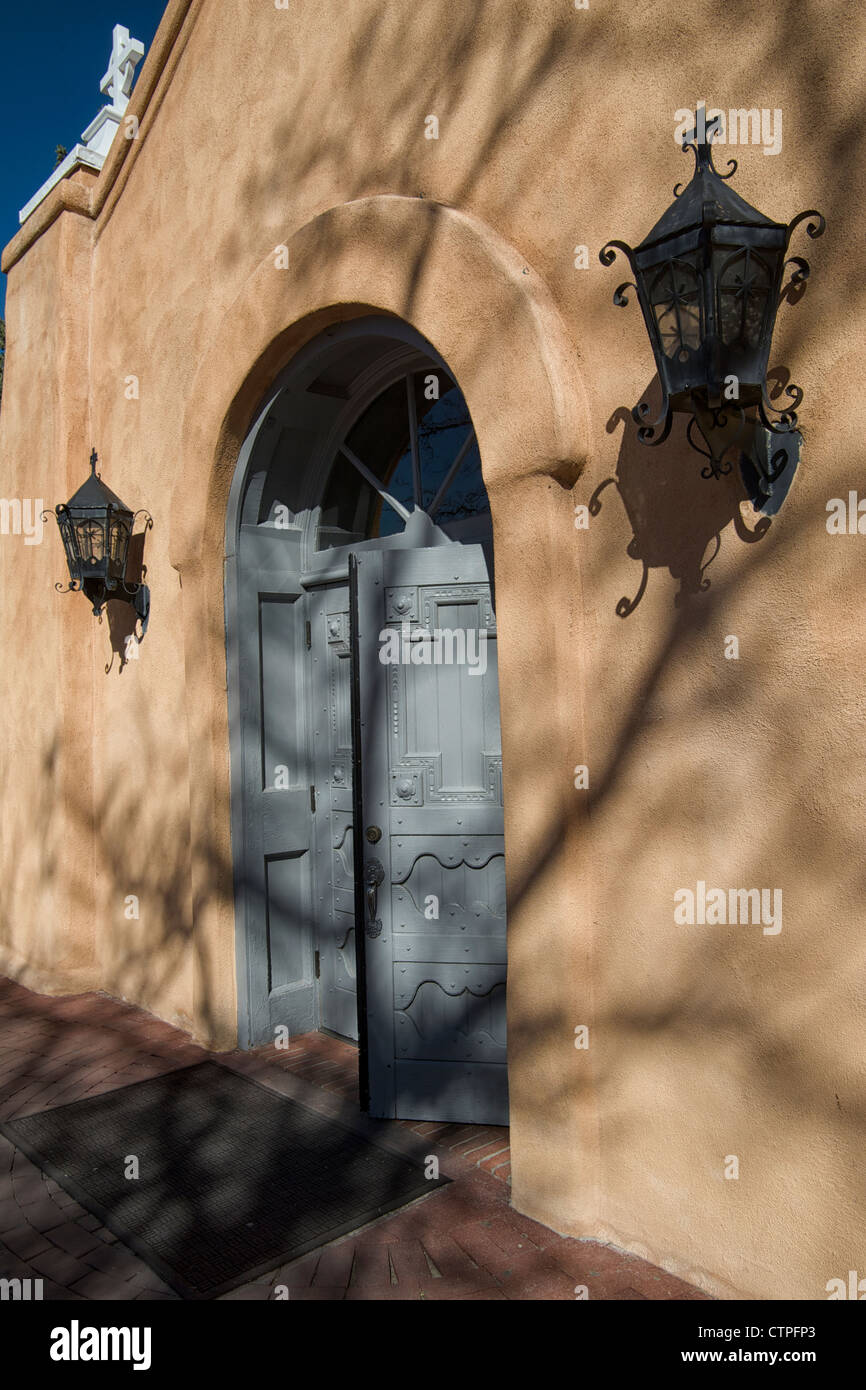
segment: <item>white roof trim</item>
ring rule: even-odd
[[[116,24],[113,31],[112,53],[108,70],[101,81],[101,91],[111,95],[111,105],[103,107],[81,136],[83,144],[78,142],[19,213],[19,224],[23,224],[36,208],[59,182],[81,166],[100,172],[128,104],[135,68],[145,53],[140,41],[131,38],[128,29]]]
[[[105,155],[89,149],[81,144],[76,144],[49,178],[19,213],[19,223],[22,224],[60,181],[79,167],[88,167],[98,172],[104,163]]]

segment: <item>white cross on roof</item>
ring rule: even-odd
[[[132,85],[135,67],[144,55],[144,46],[138,39],[131,39],[129,30],[121,25],[115,25],[113,31],[113,43],[111,56],[108,68],[100,83],[100,90],[110,97],[112,108],[121,114],[125,112],[129,101]]]

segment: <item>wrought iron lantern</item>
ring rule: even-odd
[[[690,445],[709,460],[701,472],[706,478],[723,476],[738,461],[754,503],[766,512],[776,510],[787,491],[798,460],[801,441],[796,413],[804,395],[798,385],[787,384],[785,409],[773,406],[766,383],[768,357],[786,269],[792,267],[790,285],[801,285],[811,273],[808,262],[799,256],[786,258],[792,232],[808,218],[807,235],[814,240],[825,231],[825,219],[815,210],[802,212],[786,225],[764,216],[726,184],[738,167],[732,158],[724,175],[713,166],[712,138],[719,130],[720,116],[706,123],[704,108],[698,108],[695,129],[683,138],[682,147],[695,155],[695,170],[688,186],[676,185],[672,204],[637,248],[614,239],[599,252],[602,265],[611,266],[619,250],[627,257],[635,280],[618,286],[613,301],[620,308],[628,303],[626,290],[635,288],[652,346],[662,391],[661,411],[650,421],[651,407],[644,401],[632,410],[641,443],[656,446],[668,439],[674,411],[688,412],[687,438]]]
[[[152,519],[146,511],[133,512],[107,486],[96,472],[98,456],[94,448],[90,457],[91,474],[68,502],[57,506],[55,512],[66,555],[70,578],[67,590],[59,583],[54,586],[60,592],[83,591],[92,605],[94,614],[100,617],[106,601],[113,598],[130,602],[145,628],[149,609],[149,590],[144,583],[127,583],[126,574],[130,543],[136,518],[145,517],[145,531],[152,526]]]

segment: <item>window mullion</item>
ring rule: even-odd
[[[416,508],[422,508],[423,500],[420,453],[419,449],[417,412],[414,385],[414,377],[411,372],[406,378],[409,427],[411,451],[414,503]]]
[[[395,498],[385,490],[375,476],[352,451],[344,442],[340,446],[340,450],[366,481],[378,494],[383,500],[387,502],[404,521],[409,521],[410,512]]]

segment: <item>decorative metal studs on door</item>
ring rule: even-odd
[[[143,637],[149,614],[149,588],[142,582],[126,582],[130,543],[136,518],[144,517],[144,532],[152,527],[152,516],[142,509],[134,513],[112,492],[96,473],[97,454],[94,448],[90,457],[91,475],[67,503],[57,505],[55,512],[63,543],[71,580],[67,590],[59,583],[54,586],[60,592],[83,591],[92,605],[94,615],[101,616],[105,603],[112,598],[131,603],[142,626],[139,637]],[[142,564],[142,577],[147,572]]]
[[[825,219],[815,210],[804,211],[786,225],[767,218],[725,184],[738,167],[733,159],[724,175],[714,168],[711,139],[719,132],[720,116],[707,123],[704,108],[697,108],[695,129],[681,143],[695,154],[696,168],[688,186],[674,188],[675,200],[636,249],[620,241],[608,241],[599,254],[603,265],[611,266],[619,250],[628,258],[635,280],[615,289],[614,304],[627,305],[626,289],[636,289],[653,350],[662,390],[662,405],[657,418],[647,423],[651,407],[643,401],[632,410],[641,443],[657,446],[669,437],[673,411],[688,411],[687,441],[708,459],[701,476],[713,479],[728,473],[737,460],[754,504],[764,511],[775,511],[784,499],[800,455],[796,413],[804,393],[791,383],[784,389],[789,403],[783,411],[771,404],[766,382],[768,358],[786,267],[793,267],[787,289],[803,285],[811,270],[807,261],[797,255],[785,260],[792,232],[808,218],[807,235],[814,240],[825,231]]]

